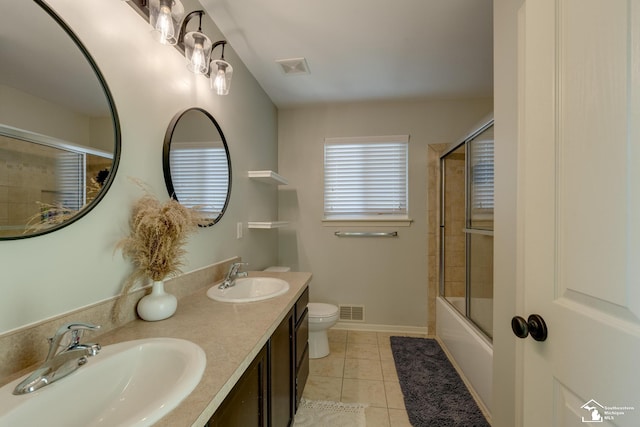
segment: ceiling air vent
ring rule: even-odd
[[[364,321],[364,306],[354,305],[339,305],[339,320],[344,321]]]
[[[310,72],[305,58],[294,58],[290,59],[275,60],[275,62],[280,65],[281,68],[286,75],[309,74]]]

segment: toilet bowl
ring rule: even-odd
[[[309,336],[309,358],[314,359],[321,358],[327,356],[330,352],[327,334],[327,330],[331,327],[336,324],[339,316],[339,311],[337,306],[323,303],[308,303],[308,310]]]

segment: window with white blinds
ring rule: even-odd
[[[86,194],[85,175],[86,167],[85,163],[86,159],[85,154],[61,149],[56,149],[54,154],[56,166],[56,176],[58,180],[57,187],[57,200],[56,205],[61,208],[69,209],[71,211],[78,211],[84,206]]]
[[[198,143],[179,142],[173,143],[170,153],[170,164],[172,180],[175,193],[180,195],[179,201],[185,206],[195,208],[208,218],[217,218],[224,207],[227,196],[229,179],[228,167],[226,153],[223,144],[219,142]]]
[[[494,149],[493,126],[469,142],[470,182],[470,199],[469,201],[472,227],[477,220],[489,220],[493,218],[494,202]]]
[[[408,135],[393,136],[342,138],[326,138],[324,146],[324,218],[330,219],[407,218],[408,211]]]

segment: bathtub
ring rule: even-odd
[[[484,411],[490,416],[492,401],[492,382],[493,352],[491,342],[473,326],[471,322],[459,313],[443,297],[436,297],[436,335],[445,349],[455,362],[466,382],[479,399]],[[464,304],[464,301],[453,301],[454,304]]]

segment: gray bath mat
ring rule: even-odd
[[[430,339],[392,336],[391,341],[391,346],[409,420],[414,427],[490,427],[488,423],[462,380],[435,339]]]

